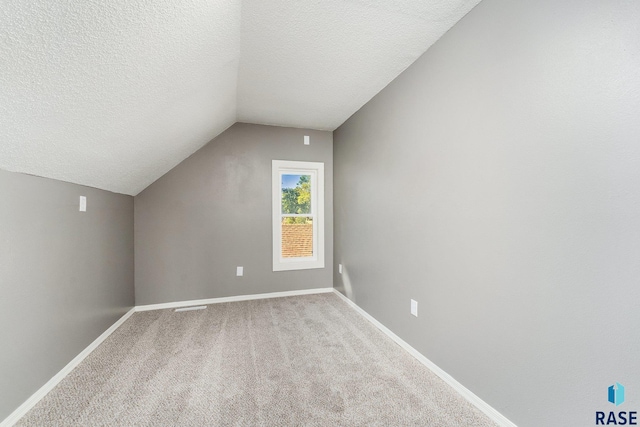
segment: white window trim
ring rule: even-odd
[[[272,212],[273,234],[273,271],[280,271],[325,268],[324,224],[324,162],[309,162],[272,160]],[[312,186],[311,203],[314,228],[313,249],[314,256],[299,258],[282,258],[281,253],[282,236],[281,189],[281,176],[283,172],[287,174],[312,174]],[[302,217],[311,215],[298,215]]]

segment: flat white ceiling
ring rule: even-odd
[[[112,0],[106,3],[81,0],[4,0],[0,5],[0,168],[72,182],[126,194],[138,193],[236,121],[330,130],[334,130],[416,59],[480,0],[243,0]]]

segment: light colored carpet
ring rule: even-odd
[[[175,313],[171,309],[136,313],[103,343],[19,422],[20,426],[406,426],[495,426],[488,418],[336,296],[332,294],[313,295],[209,305],[206,310]]]

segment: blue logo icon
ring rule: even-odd
[[[624,403],[625,397],[625,390],[624,386],[617,382],[616,382],[615,386],[613,385],[608,388],[608,401],[618,406]]]

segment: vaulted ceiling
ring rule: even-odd
[[[113,0],[106,2],[91,0],[3,0],[0,4],[0,169],[39,175],[131,195],[136,194],[237,121],[328,130],[334,130],[406,68],[480,0]]]

